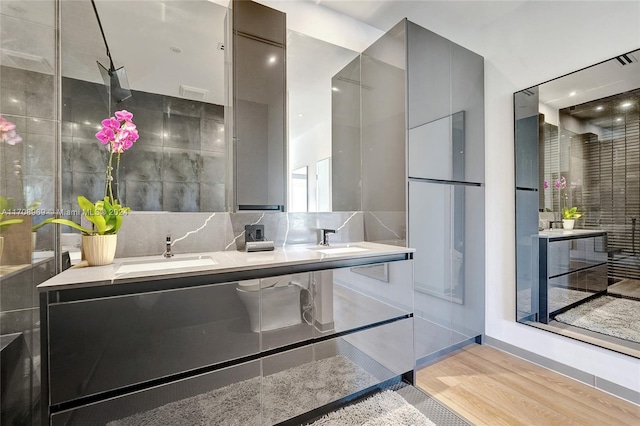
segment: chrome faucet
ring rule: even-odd
[[[331,233],[336,233],[336,230],[332,229],[323,229],[325,228],[321,229],[322,233],[322,240],[320,243],[320,245],[325,246],[329,246],[329,244],[328,235]]]
[[[166,258],[170,258],[174,256],[174,255],[171,251],[171,237],[172,236],[168,235],[166,237],[166,248],[164,253],[164,257]]]
[[[561,224],[564,222],[561,220],[558,221],[552,220],[550,221],[549,222],[549,229],[554,229],[554,224]]]

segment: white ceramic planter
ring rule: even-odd
[[[573,230],[574,228],[575,223],[575,219],[563,219],[563,229],[568,230]]]
[[[89,266],[99,266],[111,264],[115,256],[117,241],[117,234],[110,235],[82,235],[82,244],[83,258],[88,261]]]

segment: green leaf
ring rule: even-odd
[[[83,227],[75,222],[65,219],[50,218],[45,220],[39,224],[34,226],[31,231],[35,231],[42,226],[49,223],[54,223],[68,226],[77,229],[86,234],[91,235],[97,234],[96,232]]]
[[[78,204],[87,220],[93,224],[94,229],[87,229],[72,221],[65,219],[50,218],[32,227],[32,231],[35,231],[44,225],[50,223],[55,223],[71,227],[89,235],[105,235],[116,234],[122,224],[122,214],[130,211],[130,208],[121,206],[115,202],[111,204],[108,197],[93,203],[83,196],[78,196]],[[2,197],[0,197],[0,205],[2,202]]]
[[[94,224],[97,230],[97,235],[104,235],[106,230],[106,223],[105,219],[102,214],[103,209],[102,206],[102,202],[96,202],[95,205],[83,196],[78,196],[78,203],[80,207],[83,211],[84,215],[87,219]]]
[[[582,215],[581,213],[578,213],[578,207],[574,207],[570,209],[566,208],[563,209],[562,214],[564,219],[578,219],[583,216]]]
[[[14,224],[18,224],[23,222],[23,219],[9,219],[11,220],[2,221],[0,222],[0,226],[8,226]]]

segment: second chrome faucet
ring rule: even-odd
[[[322,238],[320,244],[320,245],[325,246],[329,246],[329,239],[328,235],[332,233],[336,233],[336,230],[334,229],[328,229],[324,228],[322,229],[321,230],[322,234]]]
[[[164,257],[166,258],[170,258],[174,256],[174,255],[171,251],[171,237],[172,236],[168,235],[166,237],[166,248],[164,253]]]

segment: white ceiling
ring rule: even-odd
[[[490,24],[516,9],[523,3],[532,0],[482,1],[474,0],[468,1],[402,0],[306,0],[352,17],[384,31],[390,29],[402,19],[407,18],[419,25],[426,26],[435,32],[440,32],[432,26],[436,20],[440,22],[439,27],[445,28],[452,25],[458,27],[465,27],[468,32],[472,33]]]
[[[116,67],[125,65],[132,89],[178,96],[180,84],[208,91],[204,101],[224,104],[224,52],[218,50],[218,43],[224,42],[224,17],[228,0],[128,0],[97,0],[97,6]],[[304,5],[326,15],[328,10],[344,15],[333,15],[337,23],[339,16],[347,16],[385,32],[405,17],[488,58],[499,49],[505,35],[496,30],[516,16],[528,16],[528,12],[541,3],[530,0],[489,1],[371,0],[257,0],[272,7],[291,10],[292,5]],[[36,42],[47,35],[46,27],[28,22],[22,19],[49,25],[53,13],[51,1],[15,1],[3,0],[0,4],[2,14],[20,19],[4,19],[2,29],[2,64],[52,73],[55,64],[53,46]],[[62,75],[97,82],[102,81],[95,61],[109,65],[90,0],[62,0]],[[584,82],[557,80],[547,84],[541,94],[541,100],[559,108],[608,95],[623,88],[639,87],[640,72],[635,71],[639,64],[624,71],[630,78],[637,77],[633,82],[594,88],[600,77],[596,69],[579,75],[585,76]],[[291,12],[288,16],[290,27],[310,26],[309,22],[291,22],[299,16]],[[540,22],[532,22],[520,31],[541,30]],[[307,51],[303,50],[295,54],[302,61],[313,63],[313,58],[303,58]],[[544,3],[550,14],[552,19],[553,2]],[[569,100],[568,93],[578,90],[579,96]],[[324,30],[328,35],[333,30],[328,26]],[[522,57],[514,57],[514,62],[522,61]]]

